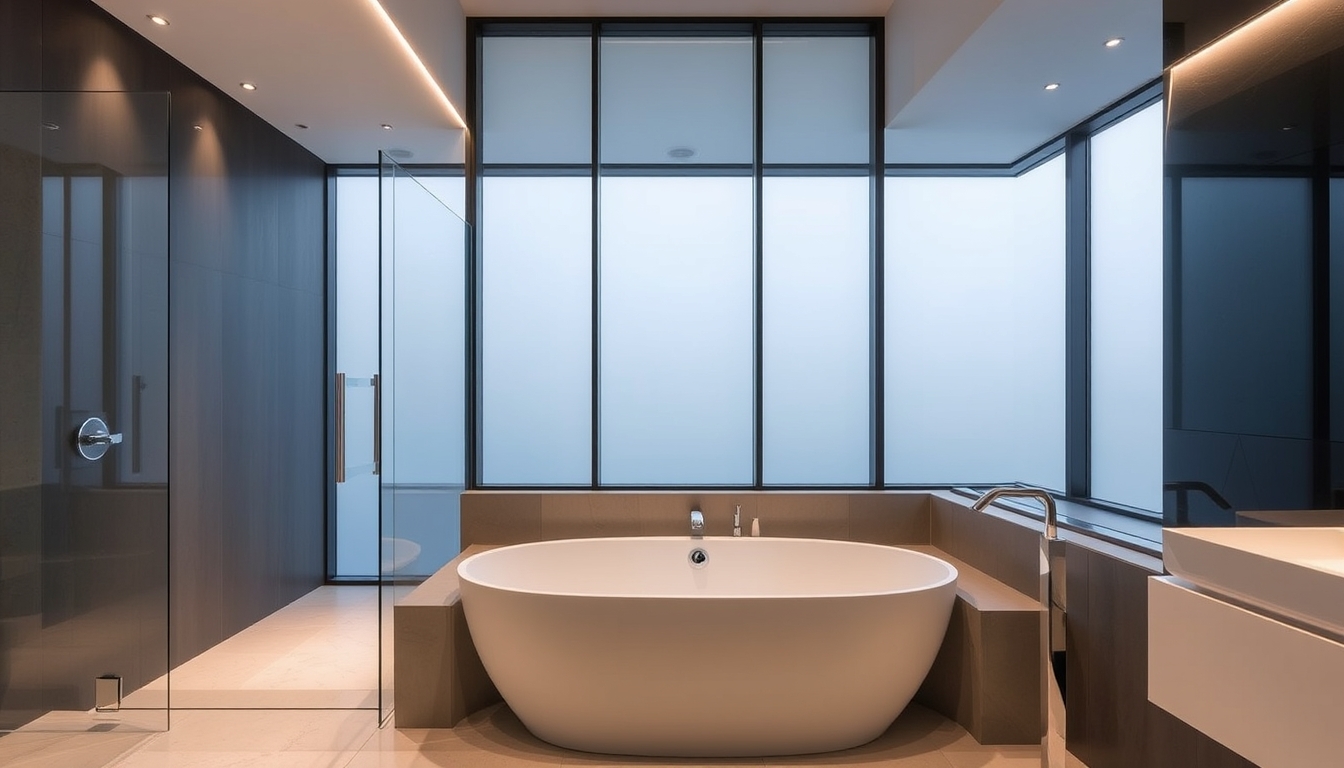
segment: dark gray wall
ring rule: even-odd
[[[183,662],[324,582],[324,163],[87,0],[0,0],[0,90],[85,91],[169,91],[171,100],[169,384],[170,388],[171,652],[173,663]],[[0,536],[27,530],[10,512],[39,505],[37,489],[31,487],[0,508]]]

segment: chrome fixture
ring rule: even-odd
[[[690,513],[690,520],[691,534],[692,538],[703,538],[704,520],[702,512],[697,509],[693,509]]]
[[[105,421],[98,417],[91,417],[84,421],[74,435],[74,448],[85,460],[96,461],[102,458],[112,446],[123,442],[123,437],[121,433],[111,433]]]
[[[707,552],[702,548],[698,547],[689,552],[688,559],[692,567],[697,569],[702,568],[706,565],[708,557]]]
[[[986,492],[971,505],[977,511],[983,511],[996,500],[1007,497],[1022,498],[1033,498],[1041,501],[1045,509],[1045,538],[1052,540],[1057,539],[1057,509],[1053,498],[1047,491],[1038,488],[1019,486],[1005,486],[990,489]]]
[[[1041,762],[1042,768],[1064,768],[1066,760],[1065,726],[1066,722],[1063,681],[1065,657],[1065,619],[1067,602],[1063,574],[1066,565],[1064,543],[1058,538],[1056,505],[1052,496],[1043,489],[1018,486],[992,488],[971,504],[974,510],[983,511],[996,500],[1002,498],[1033,498],[1041,501],[1045,509],[1045,526],[1040,542],[1039,562],[1041,613],[1041,702],[1044,731],[1042,738]]]
[[[736,504],[733,519],[733,537],[741,537],[741,527],[740,516],[741,506]]]

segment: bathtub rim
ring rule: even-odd
[[[900,546],[843,540],[799,537],[753,537],[709,536],[698,538],[687,536],[615,536],[611,537],[577,537],[518,543],[497,547],[475,554],[459,563],[456,570],[459,580],[481,588],[522,595],[586,599],[692,600],[751,600],[772,601],[829,600],[876,597],[930,591],[955,586],[960,574],[955,565],[934,555]],[[897,551],[942,565],[949,573],[937,581],[925,582],[902,589],[894,589],[797,594],[773,594],[751,593],[710,595],[690,593],[662,594],[587,592],[527,589],[501,585],[474,577],[467,572],[468,566],[478,559],[496,553],[566,543],[603,541],[675,541],[690,545],[703,541],[768,542],[801,542],[831,546],[835,545]]]

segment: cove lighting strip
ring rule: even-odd
[[[416,65],[426,81],[437,95],[458,127],[465,129],[467,125],[460,114],[419,56],[388,13],[379,0],[367,0],[381,18],[388,29],[399,42],[407,55]]]

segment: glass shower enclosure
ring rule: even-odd
[[[394,605],[459,553],[459,499],[465,485],[468,252],[469,228],[445,203],[440,178],[421,178],[384,155],[380,157],[379,190],[380,240],[380,348],[374,441],[379,487],[380,718],[386,719],[395,705],[393,642]]]
[[[143,732],[167,729],[169,620],[168,365],[168,95],[161,93],[0,92],[0,732]]]

